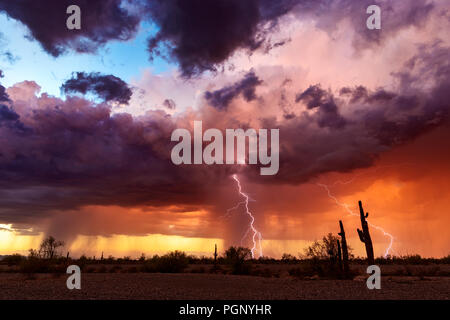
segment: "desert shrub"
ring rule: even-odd
[[[151,259],[146,262],[142,267],[142,271],[145,272],[172,273],[180,273],[184,271],[188,266],[189,262],[188,258],[184,252],[174,251],[160,257],[156,255]]]
[[[23,261],[22,262],[19,269],[21,273],[29,274],[42,273],[49,272],[50,268],[50,261],[42,259],[31,257],[29,257]]]
[[[441,263],[446,264],[450,264],[450,254],[445,257],[439,260],[441,260]]]
[[[29,257],[20,262],[19,271],[24,274],[47,273],[65,273],[66,269],[66,264],[56,263],[52,260]]]
[[[9,266],[17,266],[21,264],[27,258],[19,254],[12,254],[14,255],[10,255],[3,258],[2,262],[5,264]]]
[[[337,257],[338,253],[337,242],[340,238],[330,233],[323,237],[321,241],[314,241],[313,244],[306,248],[305,247],[304,253],[305,257],[311,259],[315,259],[324,260]],[[348,255],[351,260],[354,256],[352,253],[353,249],[347,245]]]
[[[285,253],[282,255],[281,262],[291,264],[291,263],[295,263],[297,262],[297,258],[294,256],[290,254],[286,253]]]
[[[231,247],[225,251],[225,259],[226,263],[230,265],[232,274],[241,275],[247,275],[251,273],[252,266],[248,260],[251,258],[251,253],[250,249],[241,247]]]
[[[401,263],[406,264],[413,264],[411,265],[420,264],[427,264],[427,261],[423,259],[422,258],[420,255],[416,254],[414,255],[407,255],[398,257],[397,256],[395,260],[401,260]]]
[[[83,272],[84,271],[86,267],[89,262],[89,258],[85,257],[87,256],[83,254],[84,255],[81,255],[79,259],[78,259],[76,263],[80,268]]]
[[[310,259],[306,260],[303,260],[301,265],[297,267],[288,270],[289,275],[302,279],[316,276],[325,279],[351,279],[356,276],[356,272],[353,270],[351,270],[346,274],[341,270],[336,262],[332,260]]]
[[[420,267],[419,272],[418,270],[418,275],[422,277],[425,276],[437,276],[440,272],[440,267],[438,266],[430,266],[430,268],[424,267]]]

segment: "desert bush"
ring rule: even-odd
[[[309,259],[316,259],[323,260],[337,257],[338,255],[337,240],[339,240],[339,237],[335,236],[331,233],[329,233],[323,237],[321,241],[314,241],[312,245],[304,249],[304,256]],[[352,254],[353,248],[347,245],[347,249],[349,254],[349,259],[351,259],[355,256]]]
[[[51,262],[48,260],[41,259],[32,257],[29,257],[23,261],[20,265],[19,269],[21,273],[30,274],[41,273],[45,273],[50,272],[51,268]]]
[[[281,262],[291,264],[291,263],[295,263],[297,262],[297,258],[294,256],[290,254],[286,253],[285,253],[282,255]]]
[[[51,260],[32,257],[28,257],[21,262],[19,266],[19,270],[21,273],[28,274],[45,273],[49,273],[62,274],[66,272],[66,264],[56,262]]]
[[[312,259],[303,260],[300,266],[288,270],[289,275],[302,279],[316,276],[325,279],[351,279],[355,277],[357,273],[353,270],[351,270],[346,274],[340,269],[335,261],[330,260]]]
[[[234,274],[247,275],[251,273],[251,265],[248,260],[251,258],[251,253],[250,249],[241,247],[231,247],[225,251],[225,262],[231,266],[231,273]]]
[[[10,255],[3,258],[2,262],[7,265],[10,266],[17,266],[21,264],[25,259],[26,261],[26,257],[19,254],[12,254],[14,255]]]
[[[145,272],[172,273],[180,273],[184,271],[188,266],[189,262],[188,258],[184,252],[174,251],[160,257],[156,255],[151,259],[146,262],[142,267],[142,271]]]
[[[420,267],[420,269],[418,271],[418,275],[422,277],[427,276],[437,276],[440,272],[440,267],[435,265],[436,266],[430,266],[429,268],[425,267]]]

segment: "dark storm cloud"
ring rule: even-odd
[[[115,101],[124,104],[128,104],[132,94],[132,91],[127,84],[127,83],[119,78],[112,75],[103,75],[99,73],[91,73],[77,72],[75,77],[66,81],[61,87],[61,90],[65,93],[80,93],[84,94],[89,93],[93,93],[106,102]]]
[[[0,102],[9,101],[9,98],[6,92],[5,86],[4,88],[1,84],[0,86]],[[2,75],[1,70],[0,71],[0,75]]]
[[[148,46],[151,56],[161,55],[179,63],[183,76],[190,77],[208,71],[216,71],[236,50],[243,49],[250,54],[259,49],[267,50],[285,44],[288,40],[279,40],[272,44],[269,39],[272,31],[277,30],[279,19],[289,12],[301,20],[315,19],[317,27],[332,33],[341,20],[348,19],[355,29],[354,45],[357,49],[378,44],[391,35],[406,27],[419,26],[427,19],[434,8],[434,4],[425,0],[394,1],[384,0],[376,2],[382,7],[382,20],[383,26],[381,30],[368,30],[366,23],[368,16],[366,12],[367,7],[375,3],[371,0],[284,0],[280,1],[266,0],[155,0],[146,2],[151,18],[160,28],[159,32],[149,40]]]
[[[252,176],[254,183],[304,183],[325,172],[344,172],[369,166],[383,152],[408,141],[447,121],[450,97],[450,49],[439,44],[424,47],[396,76],[400,86],[390,91],[382,89],[372,91],[364,87],[344,88],[338,97],[316,85],[302,90],[297,97],[296,107],[307,106],[303,113],[289,109],[281,119],[258,117],[262,128],[280,128],[280,172],[274,177],[260,177],[258,166],[174,166],[170,159],[170,134],[176,128],[185,128],[200,114],[181,113],[174,118],[161,111],[148,112],[144,117],[133,117],[127,114],[113,114],[108,104],[96,104],[82,98],[68,97],[64,100],[50,97],[44,94],[27,99],[26,95],[36,91],[36,86],[22,90],[14,97],[12,88],[9,97],[0,85],[0,98],[3,102],[0,112],[2,119],[0,126],[0,221],[28,223],[59,210],[75,210],[87,205],[116,205],[120,206],[213,205],[220,185],[233,173]],[[303,16],[318,13],[318,27],[331,30],[343,17],[368,17],[361,10],[366,1],[250,1],[191,1],[186,3],[198,5],[190,8],[181,1],[154,1],[151,10],[161,28],[153,47],[164,42],[170,46],[169,54],[180,63],[184,75],[188,76],[207,70],[213,70],[238,49],[254,50],[260,47],[266,35],[264,31],[273,28],[278,18],[287,11]],[[224,112],[216,112],[206,107],[198,112],[205,112],[204,130],[221,122],[231,128],[247,127],[248,123],[229,113],[226,107],[238,94],[250,101],[256,98],[255,89],[260,80],[250,72],[241,82],[210,93],[209,103]],[[65,84],[67,92],[95,93],[106,101],[129,101],[128,92],[121,82],[107,76],[80,73]],[[393,29],[416,24],[427,18],[427,10],[419,12],[418,8],[427,8],[424,1],[391,2],[401,13]],[[68,48],[83,51],[78,37],[39,39],[55,56]],[[0,1],[0,8],[21,8],[26,1]],[[37,11],[30,10],[20,13],[31,21]],[[226,10],[206,11],[217,5],[225,6]],[[98,41],[85,35],[89,41],[103,43],[109,39],[103,37]],[[376,43],[384,38],[381,33],[371,40]],[[119,37],[121,25],[111,28]],[[118,1],[100,1],[95,6]],[[103,22],[100,16],[99,27],[107,27]],[[246,13],[237,10],[248,6]],[[110,79],[115,89],[110,91]],[[288,10],[297,3],[295,11]],[[31,81],[21,86],[32,86]],[[267,22],[269,27],[259,27]],[[357,30],[360,35],[367,31]],[[339,3],[346,6],[336,8]]]
[[[3,121],[12,125],[1,125],[0,178],[1,219],[30,219],[29,214],[60,209],[72,209],[87,205],[117,205],[124,206],[186,204],[204,204],[215,198],[205,196],[206,192],[217,192],[218,181],[223,181],[238,169],[240,174],[251,176],[255,183],[303,183],[323,173],[332,171],[343,172],[370,166],[381,153],[397,145],[407,142],[448,120],[450,93],[450,61],[449,48],[437,44],[422,49],[396,77],[399,81],[399,89],[388,94],[380,90],[373,91],[360,87],[341,90],[344,95],[338,98],[318,86],[311,86],[299,94],[297,106],[306,105],[305,111],[288,119],[261,118],[261,128],[280,128],[280,172],[274,177],[260,177],[258,166],[235,167],[231,166],[174,166],[170,159],[171,148],[170,137],[174,128],[185,128],[204,113],[209,115],[203,127],[215,127],[219,121],[230,128],[247,127],[246,120],[242,123],[227,111],[211,114],[206,105],[199,114],[183,113],[174,118],[161,111],[149,112],[146,116],[136,117],[126,114],[113,114],[107,104],[94,104],[84,99],[71,97],[63,100],[44,95],[38,98],[38,106],[30,110],[25,98],[10,103],[14,106],[0,109]],[[427,89],[422,89],[421,83],[435,83]],[[412,105],[406,108],[405,101],[414,101]],[[36,87],[29,81],[21,85]],[[27,129],[19,130],[18,125]]]
[[[15,121],[19,119],[20,118],[18,114],[5,105],[0,105],[0,123],[4,121]]]
[[[170,159],[170,152],[174,143],[170,143],[170,137],[173,130],[182,126],[162,111],[148,112],[146,116],[135,118],[128,114],[112,114],[109,106],[105,104],[94,104],[84,99],[72,97],[63,100],[42,95],[39,99],[40,107],[30,111],[27,101],[14,102],[15,108],[23,112],[17,114],[11,109],[1,107],[0,112],[0,215],[0,221],[8,221],[26,223],[52,214],[53,210],[64,210],[75,209],[88,205],[114,205],[123,206],[150,205],[154,206],[198,204],[208,202],[204,197],[208,190],[214,190],[216,178],[227,173],[219,173],[219,168],[206,168],[202,166],[174,166]],[[22,124],[23,130],[15,128],[16,124]],[[29,82],[20,85],[27,86],[34,85]]]
[[[127,40],[135,36],[140,19],[136,16],[131,14],[122,7],[122,0],[104,0],[100,1],[82,0],[48,0],[44,1],[28,0],[13,1],[9,0],[0,0],[0,12],[5,12],[8,16],[21,22],[29,28],[30,36],[38,41],[47,52],[53,56],[58,56],[70,49],[80,52],[95,52],[98,47],[111,40]],[[65,10],[71,5],[77,5],[81,8],[82,20],[81,30],[68,30],[66,26],[66,20],[69,16]]]
[[[320,127],[342,128],[346,125],[346,120],[339,114],[338,107],[335,102],[334,98],[332,94],[324,90],[317,85],[310,86],[310,87],[300,94],[297,95],[296,99],[296,103],[300,102],[304,102],[309,110],[317,109],[315,116],[317,118],[317,122]]]
[[[233,99],[241,94],[248,103],[256,98],[255,90],[258,85],[262,84],[263,81],[258,78],[252,70],[245,75],[243,79],[239,81],[234,84],[220,89],[212,92],[208,91],[205,94],[205,99],[214,107],[221,110],[226,109]]]
[[[350,103],[363,102],[371,102],[384,101],[386,102],[391,100],[396,97],[396,93],[389,92],[381,88],[374,92],[369,94],[368,89],[362,86],[358,86],[355,88],[351,88],[345,87],[340,90],[340,96],[350,96],[351,98]]]
[[[13,109],[10,105],[11,101],[7,93],[5,88],[0,84],[0,128],[6,128],[15,134],[21,136],[27,132],[27,128],[24,125],[20,120],[20,116]],[[0,71],[0,75],[2,75],[1,70]],[[0,151],[0,158],[1,156],[1,149]]]
[[[238,49],[244,49],[251,52],[261,47],[266,39],[265,35],[275,26],[278,18],[291,9],[295,1],[237,0],[157,0],[146,2],[152,19],[160,28],[159,32],[149,40],[148,48],[152,56],[163,53],[167,49],[170,58],[178,62],[184,76],[190,77],[208,70],[213,72]],[[165,46],[165,50],[161,50],[161,45]],[[268,21],[269,25],[263,26]]]
[[[313,19],[318,27],[333,33],[340,21],[348,18],[355,31],[354,45],[359,48],[381,43],[385,39],[403,28],[411,26],[419,26],[427,19],[434,8],[433,2],[422,0],[395,1],[389,0],[381,0],[377,2],[382,8],[382,30],[368,30],[366,26],[366,8],[375,3],[371,0],[245,0],[138,0],[133,2],[120,0],[91,1],[87,0],[49,0],[44,3],[32,0],[22,0],[18,1],[0,0],[0,10],[26,25],[30,31],[30,36],[38,41],[47,52],[54,56],[58,56],[69,49],[79,52],[95,52],[98,47],[112,40],[126,40],[134,38],[141,20],[150,20],[158,26],[158,32],[149,39],[148,48],[151,58],[160,55],[178,63],[182,73],[186,77],[194,76],[206,71],[216,71],[238,50],[242,49],[250,54],[256,50],[268,51],[272,48],[283,45],[289,40],[271,39],[272,32],[277,29],[280,18],[289,13],[295,15],[300,21]],[[80,6],[82,14],[82,30],[66,30],[66,8],[73,4]]]

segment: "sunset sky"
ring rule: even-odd
[[[354,255],[366,255],[355,228],[360,228],[358,200],[362,201],[368,216],[376,256],[416,254],[438,257],[450,255],[450,3],[446,0],[184,0],[106,0],[102,1],[76,0],[20,1],[0,0],[0,254],[25,253],[49,234],[64,241],[72,255],[138,256],[179,250],[198,255],[212,255],[216,243],[221,250],[230,245],[253,246],[247,232],[250,220],[243,206],[227,212],[243,200],[233,175],[238,176],[243,192],[250,196],[249,208],[255,218],[255,227],[261,234],[263,256],[280,257],[284,252],[299,255],[308,244],[330,232],[337,234],[342,219]],[[171,132],[178,128],[192,129],[194,121],[201,120],[204,128],[280,129],[280,170],[275,176],[260,176],[259,165],[174,165],[171,160]],[[82,30],[66,29],[66,8],[73,3],[81,6]],[[382,9],[382,30],[367,30],[367,6],[377,3]]]

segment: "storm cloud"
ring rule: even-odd
[[[91,73],[77,72],[75,77],[66,81],[61,87],[61,90],[65,93],[80,93],[84,94],[89,93],[93,93],[106,102],[112,101],[124,104],[128,104],[132,95],[132,91],[127,84],[127,83],[119,78],[112,75],[103,75],[99,73]]]
[[[235,0],[191,0],[187,1],[179,0],[157,0],[146,2],[152,19],[160,28],[157,34],[149,40],[148,48],[151,55],[163,55],[168,51],[168,57],[178,62],[184,76],[189,77],[207,71],[217,71],[218,67],[233,54],[236,50],[241,49],[251,52],[261,47],[266,40],[266,36],[275,26],[278,18],[289,11],[294,6],[295,1],[284,1],[250,0],[245,1]]]
[[[333,33],[340,22],[347,19],[353,26],[355,33],[353,41],[356,48],[377,45],[403,28],[422,25],[428,18],[435,7],[434,3],[425,0],[403,1],[381,0],[377,2],[384,9],[382,13],[383,29],[373,31],[366,28],[366,8],[374,2],[370,0],[355,1],[349,0],[245,0],[140,0],[136,1],[110,0],[99,1],[79,0],[52,0],[45,3],[46,10],[42,10],[42,4],[32,0],[11,1],[0,0],[0,11],[26,25],[30,32],[30,37],[38,41],[46,52],[56,57],[70,50],[83,53],[94,52],[101,46],[112,40],[124,41],[135,38],[140,22],[145,21],[153,23],[157,26],[157,33],[149,37],[148,46],[151,60],[157,55],[178,63],[182,74],[187,78],[209,71],[218,71],[235,52],[241,50],[250,55],[257,50],[261,49],[265,52],[285,44],[287,39],[272,39],[272,34],[278,30],[280,20],[288,15],[307,21],[314,19],[318,28]],[[65,24],[67,17],[66,8],[74,4],[79,5],[82,13],[82,30],[67,30]]]
[[[175,128],[190,127],[194,119],[205,118],[204,127],[244,128],[248,126],[246,118],[236,119],[230,109],[216,110],[217,114],[210,114],[207,104],[197,112],[180,113],[177,117],[172,117],[161,110],[149,112],[143,117],[134,117],[128,114],[113,114],[108,104],[97,104],[81,98],[70,97],[65,100],[43,96],[22,97],[15,103],[16,95],[10,96],[15,109],[1,108],[2,119],[21,123],[26,131],[1,125],[0,190],[2,201],[2,219],[10,215],[9,210],[30,210],[47,212],[51,209],[69,209],[86,205],[118,205],[122,206],[184,204],[206,204],[205,191],[217,192],[217,181],[234,173],[250,176],[255,183],[300,184],[327,172],[345,172],[370,166],[379,155],[394,146],[402,144],[448,121],[450,93],[450,61],[449,48],[436,44],[424,47],[397,73],[398,91],[388,93],[380,90],[372,91],[363,87],[345,87],[338,97],[316,85],[306,88],[297,96],[296,105],[305,108],[291,119],[260,116],[258,121],[262,128],[280,128],[280,170],[277,176],[262,178],[255,166],[174,166],[170,159],[170,135]],[[21,92],[32,92],[35,84],[28,81],[10,89],[12,93],[21,88]],[[427,91],[418,87],[427,79],[434,79],[434,85]],[[37,107],[30,112],[28,102],[38,99]],[[405,101],[414,101],[406,108]]]
[[[369,61],[388,37],[402,29],[420,27],[434,9],[433,1],[381,1],[390,6],[383,17],[383,29],[366,35],[364,7],[369,1],[255,1],[141,1],[145,8],[140,19],[154,19],[160,31],[148,42],[152,55],[165,55],[179,64],[182,77],[158,74],[138,83],[151,95],[155,92],[155,105],[140,116],[117,112],[109,102],[129,103],[130,111],[133,106],[132,91],[126,83],[114,76],[95,73],[77,73],[61,86],[67,97],[57,98],[39,92],[38,85],[32,81],[17,83],[6,90],[0,86],[0,221],[26,227],[38,220],[50,217],[54,229],[69,233],[73,222],[79,234],[116,234],[157,232],[193,236],[193,230],[208,230],[200,236],[217,236],[217,230],[197,224],[217,219],[238,196],[230,175],[237,173],[252,191],[258,188],[278,192],[284,188],[298,187],[330,173],[345,173],[373,166],[380,157],[398,146],[403,146],[434,129],[448,125],[450,93],[450,50],[446,41],[434,43],[410,33],[401,35],[399,48],[408,48],[400,53],[388,46],[382,57],[393,63],[384,70],[375,69],[381,63]],[[170,159],[172,130],[179,128],[191,129],[194,120],[203,120],[203,129],[252,128],[280,128],[280,170],[276,176],[260,177],[259,166],[217,165],[175,166]],[[255,69],[246,73],[231,72],[218,75],[205,75],[205,79],[184,79],[208,71],[216,71],[236,52],[241,50],[250,54],[263,48],[285,15],[311,21],[309,38],[301,30],[294,34],[291,53],[287,50],[273,61],[259,55],[250,63],[240,61],[242,70]],[[339,23],[346,19],[353,28],[353,48],[367,48],[369,60],[356,56],[347,75],[348,57],[331,61],[343,64],[331,69],[324,56],[311,52],[314,57],[303,64],[302,47],[335,49],[323,52],[339,55],[350,52],[345,41],[336,45],[323,30],[333,33]],[[195,224],[186,223],[181,232],[167,231],[171,217],[192,221],[192,217],[178,212],[196,212]],[[57,55],[71,49],[78,51],[76,38],[69,37],[52,43]],[[276,199],[268,200],[259,208],[263,215],[269,202],[276,203],[269,210],[283,216],[284,198]],[[153,213],[147,217],[135,215],[131,218],[123,213],[134,208]],[[412,39],[422,44],[416,53],[407,42]],[[359,72],[365,65],[373,75]],[[115,207],[119,213],[109,215],[110,207]],[[300,212],[291,208],[292,217]],[[89,101],[91,94],[100,98]],[[305,206],[309,206],[310,200],[305,198]],[[190,91],[197,100],[190,100]],[[443,38],[447,33],[435,33]],[[110,218],[118,221],[105,223]],[[189,90],[182,86],[188,82]],[[91,215],[96,210],[104,212]]]
[[[255,90],[257,86],[263,83],[256,75],[254,71],[250,71],[239,81],[232,85],[226,86],[222,88],[212,92],[208,91],[205,94],[205,99],[214,107],[220,110],[226,109],[233,99],[242,94],[243,98],[248,102],[255,100],[256,98]]]
[[[132,38],[136,33],[139,24],[140,18],[126,10],[123,6],[122,0],[104,0],[100,1],[80,0],[46,0],[45,2],[30,0],[11,1],[7,0],[0,0],[0,12],[5,12],[8,16],[21,22],[28,28],[31,37],[39,42],[45,51],[56,57],[64,53],[69,49],[80,53],[95,52],[99,47],[112,40],[127,40]],[[67,16],[66,9],[71,5],[79,5],[82,15],[82,25],[81,30],[67,30],[66,23]]]

